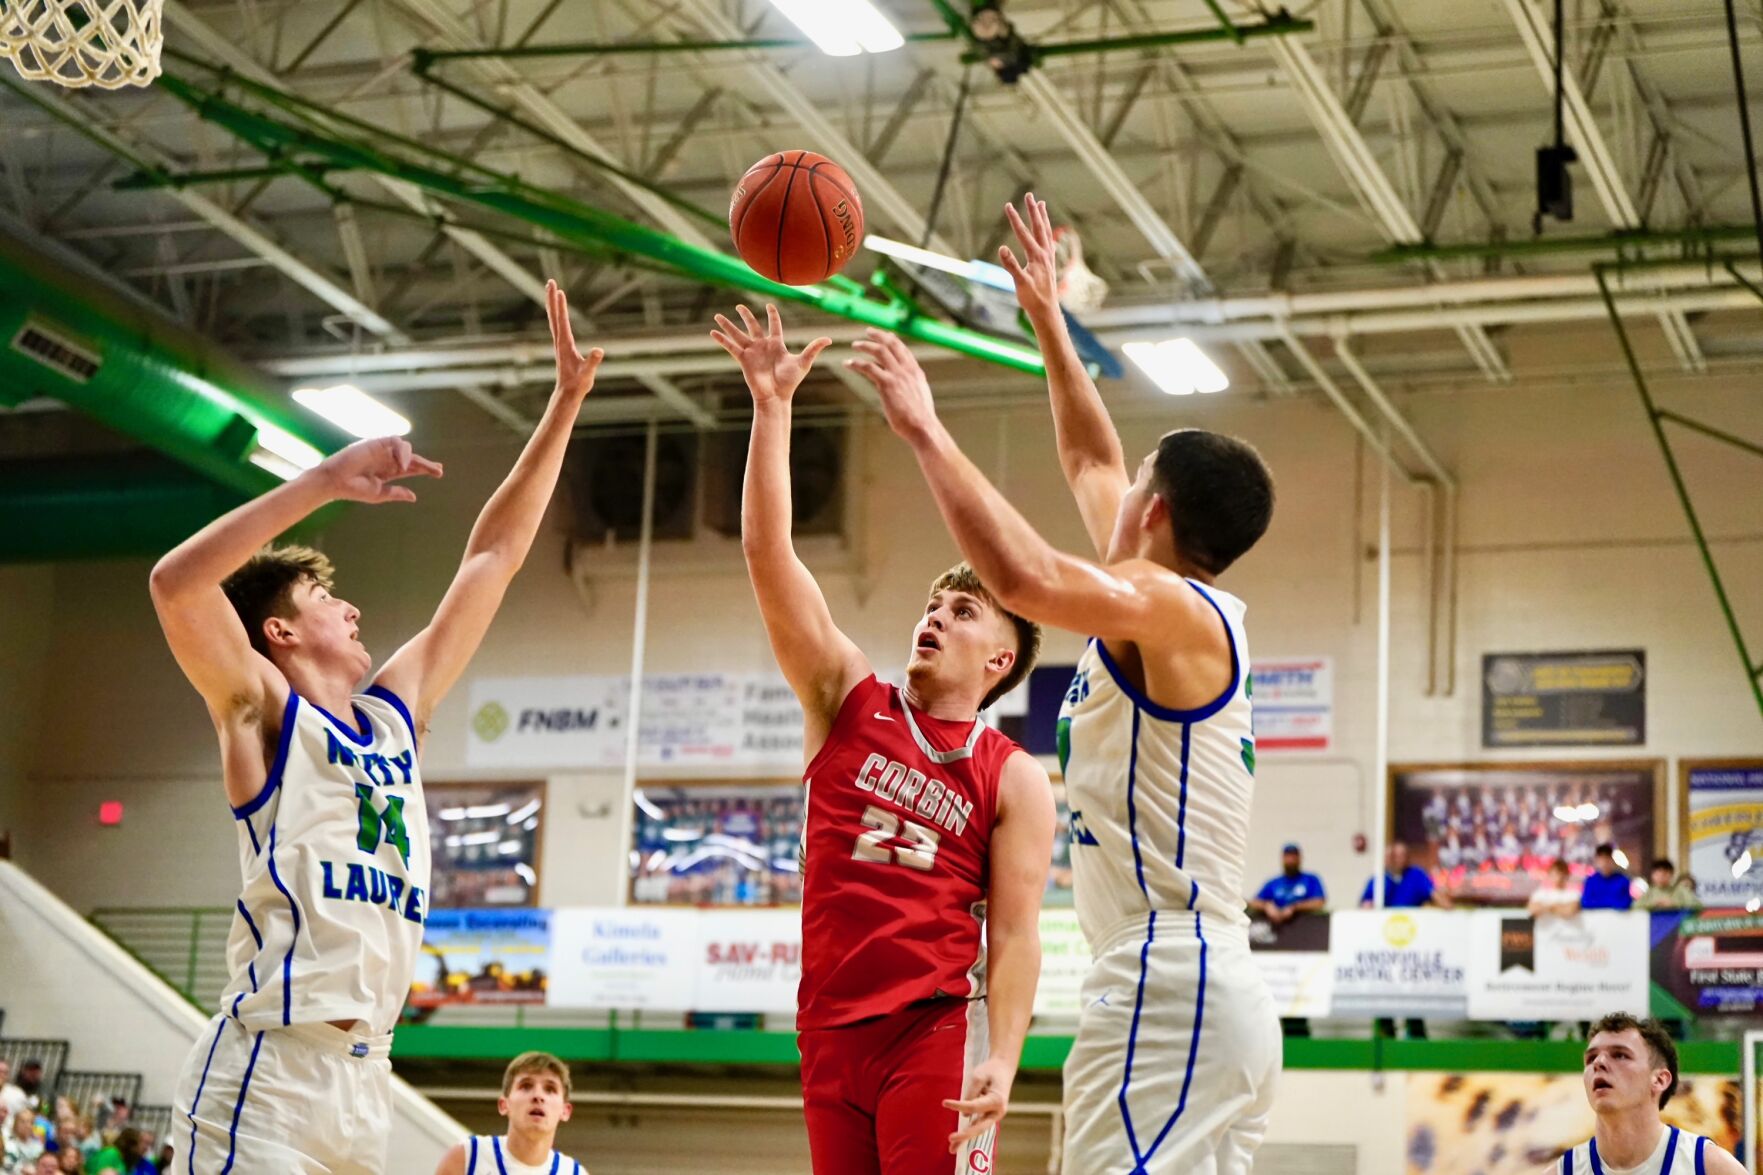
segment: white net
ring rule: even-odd
[[[147,85],[160,75],[163,0],[0,0],[0,55],[10,59],[19,74],[28,80],[49,81],[72,89],[93,86],[106,89]]]

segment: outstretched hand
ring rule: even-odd
[[[954,1154],[961,1144],[976,1138],[997,1127],[1006,1115],[1014,1076],[1013,1071],[996,1058],[990,1058],[974,1068],[968,1077],[961,1099],[945,1099],[942,1104],[945,1109],[955,1110],[959,1115],[957,1131],[949,1136],[949,1151]]]
[[[779,401],[788,402],[811,369],[816,359],[832,341],[829,337],[816,338],[805,346],[799,354],[792,354],[785,344],[780,316],[775,305],[767,304],[767,321],[763,329],[749,308],[742,304],[736,306],[745,328],[737,326],[721,313],[714,316],[719,329],[711,332],[711,337],[739,363],[756,405]]]
[[[330,456],[312,471],[328,480],[335,498],[373,504],[396,501],[411,502],[417,500],[414,490],[394,483],[407,478],[423,476],[439,478],[444,474],[442,465],[417,455],[408,441],[400,437],[390,436],[358,441]]]
[[[557,389],[578,399],[584,398],[593,388],[597,372],[604,358],[604,350],[593,347],[585,357],[578,351],[569,314],[566,295],[555,280],[549,280],[546,289],[546,308],[555,351],[557,371]]]
[[[895,433],[910,442],[930,434],[938,422],[928,379],[913,353],[897,335],[871,328],[866,339],[855,342],[853,347],[864,357],[846,361],[846,367],[867,379],[878,391],[888,423]]]
[[[999,261],[1014,280],[1019,305],[1032,317],[1058,313],[1058,272],[1055,235],[1046,204],[1030,193],[1025,196],[1021,215],[1013,205],[1006,205],[1005,212],[1025,256],[1020,262],[1008,246],[999,247]]]

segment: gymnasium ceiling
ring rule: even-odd
[[[448,62],[442,76],[539,121],[698,206],[724,210],[731,184],[752,161],[778,148],[822,145],[802,125],[806,107],[856,145],[891,193],[861,180],[872,233],[918,239],[965,76],[970,92],[934,233],[949,253],[987,257],[1001,240],[1001,205],[1032,188],[1081,231],[1092,264],[1114,287],[1097,321],[1112,339],[1169,333],[1167,307],[1274,294],[1358,293],[1499,278],[1585,277],[1594,255],[1531,253],[1395,263],[1373,259],[1395,241],[1471,244],[1532,238],[1536,149],[1552,137],[1552,91],[1521,28],[1533,0],[1293,0],[1290,13],[1317,26],[1301,35],[1052,58],[1014,88],[961,61],[958,41],[917,42],[888,55],[833,59],[812,49]],[[544,391],[549,369],[534,278],[562,274],[593,340],[627,361],[608,385],[629,395],[608,416],[636,416],[714,394],[727,360],[700,341],[710,312],[733,299],[689,282],[513,241],[442,233],[422,219],[339,205],[295,178],[255,178],[182,190],[116,190],[132,166],[9,88],[0,93],[0,207],[13,230],[56,240],[226,347],[290,378],[344,355],[404,401],[468,406],[517,426]],[[763,0],[167,0],[167,46],[279,85],[305,98],[649,224],[666,224],[665,205],[547,142],[428,86],[411,71],[411,49],[797,35]],[[1574,222],[1544,226],[1545,237],[1750,224],[1751,209],[1723,9],[1718,0],[1566,0],[1567,73],[1591,111],[1606,184],[1577,165]],[[1546,370],[1549,324],[1509,325],[1493,312],[1482,322],[1365,335],[1366,366],[1401,389],[1435,383],[1473,387]],[[80,93],[33,87],[67,117],[173,172],[252,166],[259,158],[161,92]],[[1726,302],[1635,318],[1649,365],[1664,371],[1754,369],[1763,353],[1763,316]],[[1218,26],[1204,0],[1009,0],[1005,11],[1028,41],[1045,43]],[[1285,339],[1254,340],[1214,324],[1212,349],[1241,385],[1276,393],[1315,386],[1315,371]],[[1740,40],[1751,86],[1763,86],[1763,1],[1738,0]],[[877,0],[904,32],[945,31],[931,0]],[[334,179],[344,191],[383,205],[402,199],[374,177],[353,172]],[[966,363],[945,368],[958,390],[997,389],[993,370]],[[1344,381],[1327,327],[1314,325],[1303,350]],[[1266,15],[1256,4],[1221,0],[1231,18],[1247,25]],[[1093,166],[1098,143],[1118,170]]]

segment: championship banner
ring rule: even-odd
[[[1617,911],[1585,911],[1571,917],[1546,916],[1539,918],[1496,910],[1479,910],[1463,915],[1469,935],[1468,1015],[1476,1020],[1585,1020],[1620,1011],[1643,1017],[1650,1012],[1650,985],[1647,964],[1649,924],[1645,913]]]
[[[551,911],[539,909],[439,909],[428,912],[421,955],[408,1003],[415,1008],[431,1008],[446,1004],[544,1004],[551,965]]]
[[[1467,943],[1463,923],[1450,912],[1421,909],[1343,911],[1330,916],[1330,954],[1334,971],[1331,1015],[1339,1017],[1411,1017],[1464,1018],[1467,1011]]]
[[[699,910],[556,909],[551,920],[553,973],[549,989],[551,1006],[638,1009],[693,1010],[701,943]]]
[[[1255,732],[1256,752],[1325,752],[1332,746],[1333,709],[1332,662],[1328,657],[1278,660],[1256,660],[1252,667],[1251,683]]]
[[[1742,907],[1753,899],[1763,897],[1763,831],[1763,761],[1733,762],[1685,762],[1680,764],[1685,799],[1688,870],[1695,883],[1698,896],[1704,905]]]
[[[800,707],[784,679],[776,673],[645,675],[638,752],[639,766],[690,768],[719,772],[734,769],[798,773],[802,762],[802,717]],[[470,692],[466,763],[471,767],[516,770],[614,769],[624,765],[629,698],[627,676],[474,678]]]
[[[1090,967],[1091,955],[1074,909],[1044,909],[1038,918],[1042,949],[1042,967],[1034,1002],[1033,1015],[1076,1018],[1082,1010],[1081,993],[1083,980]]]
[[[1322,914],[1300,915],[1278,927],[1256,917],[1249,926],[1250,955],[1267,985],[1281,1018],[1322,1017],[1330,1016],[1334,983],[1334,968],[1330,950],[1330,917]]]
[[[695,993],[689,1010],[705,1012],[759,1012],[794,1013],[801,968],[801,915],[798,909],[770,909],[762,910],[709,910],[700,912]]]
[[[1651,978],[1661,989],[1695,1016],[1763,1016],[1763,915],[1737,909],[1655,912],[1651,917]]]

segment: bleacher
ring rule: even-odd
[[[84,1116],[91,1117],[95,1108],[119,1098],[130,1107],[129,1123],[150,1132],[157,1141],[164,1138],[172,1123],[174,1109],[168,1105],[138,1106],[143,1080],[141,1074],[74,1069],[69,1067],[71,1047],[67,1040],[0,1037],[0,1059],[9,1062],[15,1077],[25,1061],[34,1059],[43,1065],[43,1077],[39,1092],[40,1104],[45,1114],[51,1113],[57,1099],[65,1097]],[[4,1030],[4,1009],[0,1007],[0,1034]]]

